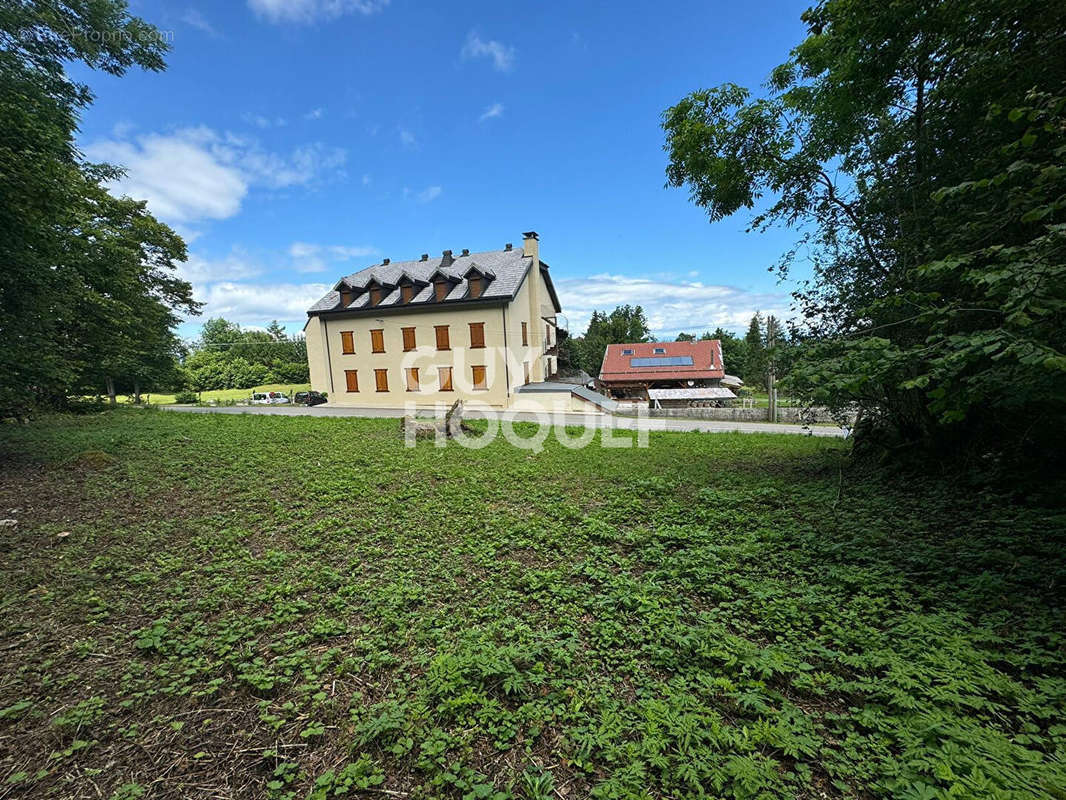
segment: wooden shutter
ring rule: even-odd
[[[521,324],[522,338],[522,346],[528,346],[528,329],[527,322],[523,321]]]
[[[401,302],[405,304],[412,301],[414,293],[413,286],[409,284],[406,284],[401,287]]]
[[[348,392],[358,392],[358,379],[357,370],[345,370],[346,387]]]
[[[439,280],[434,283],[435,299],[438,302],[443,302],[450,290],[450,285],[447,281]]]
[[[485,343],[484,322],[478,322],[476,323],[469,323],[470,333],[470,348],[485,348]]]
[[[438,370],[439,386],[439,390],[443,392],[448,391],[452,391],[452,367],[439,367]]]
[[[524,362],[523,366],[524,370],[524,384],[530,384],[530,366],[529,362]]]
[[[406,368],[406,390],[409,392],[415,392],[419,391],[419,368]]]
[[[413,327],[402,328],[403,346],[404,351],[411,351],[416,349],[416,329]]]
[[[435,327],[436,346],[437,350],[449,350],[450,346],[448,325],[439,325]]]
[[[469,278],[468,282],[469,286],[469,298],[476,299],[481,296],[483,289],[483,278],[477,276]]]
[[[343,354],[355,354],[354,335],[352,331],[341,331],[342,351]]]
[[[369,303],[371,306],[375,306],[379,304],[382,298],[382,288],[378,286],[370,287],[369,298]]]
[[[388,392],[388,369],[374,369],[376,389],[379,392]]]
[[[370,331],[371,335],[372,352],[377,353],[384,353],[385,351],[383,335],[383,329],[374,329]]]
[[[551,336],[552,326],[546,322],[545,331],[546,329],[545,342],[545,348],[550,347],[551,343]]]
[[[475,390],[487,390],[486,371],[486,366],[476,366],[472,366],[473,388]]]

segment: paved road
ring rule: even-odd
[[[845,432],[834,426],[813,426],[807,429],[801,425],[672,418],[641,418],[605,415],[563,414],[560,421],[569,426],[598,427],[611,427],[624,430],[639,430],[689,432],[694,431],[719,433],[728,432],[792,434],[842,438]],[[403,409],[358,408],[323,405],[308,408],[303,406],[228,406],[210,407],[169,405],[160,407],[165,410],[191,413],[266,414],[296,416],[388,418],[400,418],[405,414]],[[513,413],[513,420],[538,422],[537,415],[524,412]],[[470,411],[470,417],[477,417],[476,411]]]

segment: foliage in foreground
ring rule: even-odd
[[[31,0],[2,4],[0,14],[0,265],[0,416],[21,413],[37,405],[62,405],[69,394],[106,388],[114,398],[117,382],[137,390],[153,385],[172,385],[179,345],[172,330],[180,313],[199,313],[190,284],[175,275],[175,264],[186,259],[183,239],[148,213],[144,202],[110,196],[105,186],[122,174],[113,166],[85,163],[74,142],[79,116],[93,99],[89,88],[69,78],[64,67],[74,61],[119,77],[133,66],[155,71],[163,69],[167,44],[158,30],[128,13],[126,3],[115,0],[69,3]]]
[[[915,484],[841,472],[842,443],[784,436],[655,434],[648,450],[548,448],[535,456],[498,441],[482,450],[403,448],[393,421],[186,415],[133,410],[0,428],[0,507],[19,509],[17,527],[3,532],[0,633],[0,780],[13,797],[105,797],[339,797],[384,790],[408,798],[894,797],[926,800],[1061,797],[1066,788],[1066,652],[1062,626],[1066,516],[1061,509],[927,480]]]
[[[803,14],[808,35],[770,75],[764,97],[732,84],[693,92],[663,114],[670,184],[685,187],[714,222],[745,208],[758,209],[753,228],[779,224],[800,229],[799,240],[779,265],[784,276],[798,253],[810,259],[815,279],[795,294],[809,334],[818,346],[806,348],[791,388],[824,405],[860,407],[872,424],[858,431],[891,446],[919,444],[941,455],[960,450],[1057,456],[1066,422],[1066,340],[1060,320],[1066,307],[1066,170],[1061,166],[1066,149],[1066,6],[1049,0],[963,0],[951,3],[908,0],[878,5],[859,0],[823,0]]]

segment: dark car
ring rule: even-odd
[[[299,405],[313,406],[326,403],[327,399],[325,395],[319,392],[313,391],[302,391],[296,393],[293,398],[293,403]]]

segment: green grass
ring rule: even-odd
[[[549,447],[535,455],[498,441],[482,450],[403,446],[394,420],[264,417],[123,410],[0,427],[0,511],[21,521],[0,531],[0,662],[0,796],[36,798],[335,797],[485,798],[1066,798],[1066,652],[1063,638],[1064,514],[1059,510],[969,491],[935,479],[908,482],[841,471],[843,442],[785,436],[652,434],[649,450]]]
[[[248,389],[229,389],[205,391],[200,393],[201,402],[207,403],[212,402],[242,401],[250,399],[253,392],[261,392],[278,391],[285,392],[290,398],[297,392],[310,390],[310,384],[267,384]],[[175,403],[175,395],[171,393],[146,393],[141,396],[143,401],[151,405],[166,405]],[[132,402],[132,396],[118,395],[118,402],[124,405]]]

